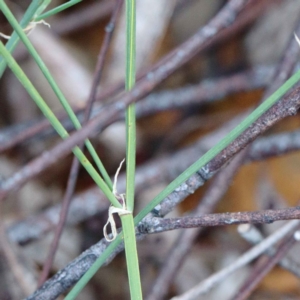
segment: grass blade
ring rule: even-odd
[[[136,241],[135,228],[132,214],[121,216],[123,235],[125,250],[126,259],[128,274],[130,291],[131,299],[134,300],[139,300],[143,299],[142,296],[142,292],[140,279],[139,264],[138,258]]]
[[[133,217],[132,213],[130,214],[121,216],[124,242],[127,268],[129,282],[130,294],[132,300],[142,300],[142,292],[139,268],[135,231]],[[135,103],[128,106],[126,113],[126,136],[127,140],[126,155],[126,209],[133,212],[134,206],[135,179],[136,151],[136,126]],[[131,90],[135,84],[136,70],[136,20],[136,0],[126,0],[126,77],[125,84],[126,90]]]

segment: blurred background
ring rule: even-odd
[[[172,172],[164,166],[164,160],[181,150],[194,145],[203,137],[222,127],[228,121],[258,104],[284,51],[300,19],[300,0],[250,0],[234,27],[164,81],[137,107],[139,114],[137,128],[137,165],[139,169],[136,206],[137,212],[172,180]],[[1,208],[1,219],[8,231],[18,266],[12,264],[0,250],[0,299],[19,299],[36,288],[36,282],[46,257],[53,235],[51,231],[58,215],[58,210],[51,210],[61,203],[67,181],[72,159],[71,155],[27,182],[20,190],[10,193]],[[31,40],[71,104],[77,110],[84,108],[91,86],[95,66],[108,22],[116,4],[114,0],[86,0],[47,20],[51,28],[39,23],[29,35]],[[137,73],[141,74],[190,37],[209,21],[227,1],[212,0],[137,0]],[[215,212],[231,212],[295,206],[299,202],[300,158],[298,151],[285,155],[245,165],[241,168],[227,192],[216,208]],[[202,232],[174,278],[167,298],[184,292],[209,275],[233,261],[251,246],[237,233],[236,226],[208,228]],[[90,176],[81,168],[74,198],[90,211],[85,216],[72,217],[65,228],[51,272],[52,276],[83,251],[103,238],[102,228],[107,218],[107,206],[89,199],[96,189]],[[10,140],[43,120],[41,113],[12,73],[7,69],[0,83],[0,144]],[[123,9],[117,21],[98,93],[95,110],[109,104],[121,92],[125,74],[125,17]],[[0,180],[6,180],[33,159],[60,142],[56,134],[48,129],[36,133],[32,137],[4,150],[0,155]],[[77,299],[129,299],[125,258],[122,252],[108,266],[101,269]],[[147,237],[138,244],[144,293],[148,292],[180,231],[173,231]],[[112,124],[94,137],[92,141],[110,175],[114,175],[120,162],[125,156],[125,123],[121,120]],[[299,279],[277,266],[261,283],[250,299],[300,299]],[[15,51],[15,57],[41,94],[57,115],[62,115],[62,107],[21,43]],[[231,299],[249,272],[250,265],[230,276],[203,299]],[[209,182],[188,198],[173,212],[171,216],[179,216],[194,209],[207,188]],[[35,238],[21,238],[14,235],[23,220],[31,222],[31,227],[38,228],[44,221],[45,229]],[[285,119],[268,131],[265,135],[297,130],[300,124],[299,115]],[[164,103],[176,95],[187,97],[189,90],[201,86],[202,90],[197,90],[187,103],[165,109]],[[19,20],[31,1],[5,1]],[[160,161],[161,177],[145,182],[143,175],[152,164],[156,166]],[[0,32],[10,34],[12,29],[0,13]],[[280,224],[276,223],[258,228],[266,235],[274,231]],[[238,80],[240,74],[247,74],[251,83],[246,84]],[[64,2],[52,0],[51,8]],[[21,271],[21,276],[16,279],[14,268]]]

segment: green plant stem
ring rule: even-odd
[[[126,259],[127,267],[129,278],[129,283],[131,299],[134,300],[142,300],[142,291],[140,281],[139,263],[138,260],[136,240],[135,228],[132,214],[131,214],[121,216],[122,227],[123,231],[123,235],[125,250]]]
[[[135,180],[136,138],[136,126],[135,103],[128,106],[126,113],[126,122],[127,138],[126,161],[126,205],[128,210],[133,211],[134,207],[134,184]],[[126,58],[126,74],[125,87],[127,91],[131,90],[135,83],[135,78],[136,74],[135,67],[136,45],[136,5],[135,0],[126,0]]]
[[[39,9],[41,5],[43,2],[43,0],[33,0],[28,8],[25,13],[21,21],[20,20],[20,25],[23,29],[27,27],[30,22],[34,17],[36,13]],[[6,49],[7,47],[8,51],[12,53],[16,47],[19,41],[19,37],[17,33],[14,31],[11,36],[9,40],[6,44]],[[1,78],[5,70],[7,65],[5,61],[0,56],[0,78]]]
[[[130,291],[131,300],[143,300],[139,268],[139,264],[137,251],[135,229],[132,213],[127,215],[121,215],[121,219],[123,232],[126,260]],[[133,213],[134,205],[135,179],[136,151],[136,122],[135,103],[128,106],[126,113],[126,133],[127,137],[126,158],[126,208]],[[136,65],[135,61],[136,55],[136,0],[126,0],[126,74],[125,87],[127,91],[131,90],[135,84],[136,70]]]
[[[69,136],[67,132],[48,106],[37,91],[28,78],[16,62],[12,56],[0,40],[0,52],[3,57],[14,74],[24,87],[53,127],[62,138],[65,139]],[[79,160],[83,166],[94,180],[112,204],[116,207],[122,207],[113,194],[110,189],[106,184],[80,149],[79,147],[75,147],[72,151]]]
[[[71,0],[66,3],[59,6],[45,13],[40,15],[35,18],[35,21],[39,21],[45,19],[62,11],[82,1],[83,0]]]
[[[0,0],[0,8],[24,44],[44,75],[63,107],[67,113],[72,122],[76,129],[80,129],[81,125],[76,115],[73,111],[70,105],[50,73],[47,67],[24,32],[22,28],[9,9],[3,0]],[[112,184],[111,180],[102,163],[90,141],[86,139],[85,144],[92,157],[96,164],[106,183],[112,191]]]

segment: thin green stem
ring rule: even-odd
[[[82,1],[83,0],[70,0],[70,1],[55,8],[45,13],[40,15],[35,18],[35,21],[39,21],[45,19],[62,11]]]
[[[135,165],[136,143],[136,130],[135,109],[135,105],[133,104],[128,107],[126,111],[126,121],[127,137],[126,160],[126,206],[128,210],[132,212],[134,208],[134,197],[135,175]]]
[[[9,9],[3,0],[0,0],[0,8],[24,44],[44,75],[68,115],[76,129],[80,129],[81,125],[76,115],[65,97],[52,76],[47,67],[24,32],[22,28]],[[106,183],[112,191],[112,184],[111,180],[102,163],[90,141],[86,139],[85,144],[96,164]]]
[[[69,136],[67,132],[37,91],[28,78],[17,63],[1,41],[0,42],[0,52],[3,57],[14,74],[24,87],[53,127],[62,138],[65,139]],[[110,189],[97,172],[80,149],[78,147],[73,148],[73,152],[87,171],[109,200],[113,205],[120,208],[122,207],[113,194]]]
[[[142,300],[142,292],[139,268],[138,256],[137,252],[135,231],[133,217],[132,213],[127,215],[121,215],[123,233],[128,276],[131,300]],[[135,103],[128,106],[126,113],[126,129],[127,133],[126,162],[126,209],[133,213],[134,205],[135,179],[136,151],[136,124]],[[132,89],[135,83],[136,71],[135,63],[136,53],[136,0],[126,0],[126,75],[125,86],[128,91]]]
[[[33,19],[40,7],[43,2],[43,0],[33,0],[28,8],[20,22],[20,26],[24,29],[26,28],[32,19]],[[16,47],[19,41],[19,37],[17,33],[14,31],[11,35],[10,39],[9,40],[6,44],[6,49],[7,47],[8,51],[12,53]],[[0,78],[1,78],[5,70],[7,65],[5,61],[0,56]]]
[[[125,86],[126,90],[131,90],[133,87],[135,83],[136,71],[136,65],[135,61],[136,55],[136,0],[126,0],[126,56],[126,77]]]
[[[127,148],[126,151],[126,206],[128,210],[133,211],[134,207],[134,186],[135,180],[136,138],[136,123],[135,108],[135,104],[130,104],[126,111]],[[131,90],[135,83],[135,63],[136,41],[136,5],[135,0],[126,0],[126,21],[127,19],[126,28],[126,37],[127,41],[126,54],[126,79],[125,84],[126,90]]]
[[[135,228],[132,214],[130,214],[121,216],[122,227],[123,231],[123,235],[125,250],[126,260],[129,278],[130,295],[132,300],[142,300],[142,291],[140,281],[139,263],[138,259],[137,250],[136,239]]]

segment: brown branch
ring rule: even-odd
[[[66,219],[74,192],[77,181],[79,171],[80,163],[78,159],[74,156],[72,163],[65,194],[63,198],[61,212],[60,211],[59,221],[55,229],[54,237],[52,243],[51,243],[49,252],[45,262],[43,268],[41,275],[39,279],[38,286],[40,286],[44,283],[48,276],[56,253],[66,220]],[[109,47],[112,37],[115,25],[123,4],[123,0],[117,0],[109,23],[106,27],[106,32],[102,46],[99,53],[96,65],[94,76],[90,93],[88,98],[86,108],[85,106],[83,125],[87,123],[90,118],[92,107],[95,101],[96,97],[97,89],[101,79],[103,71],[105,60]],[[84,148],[84,142],[80,146],[81,150],[85,149]]]
[[[213,214],[206,214],[198,216],[191,216],[176,218],[154,218],[151,220],[142,222],[138,228],[140,233],[150,234],[184,228],[190,228],[220,226],[228,225],[247,224],[269,224],[278,221],[287,220],[300,219],[300,206],[297,207],[280,209],[276,210],[265,210],[250,212],[225,213]]]

